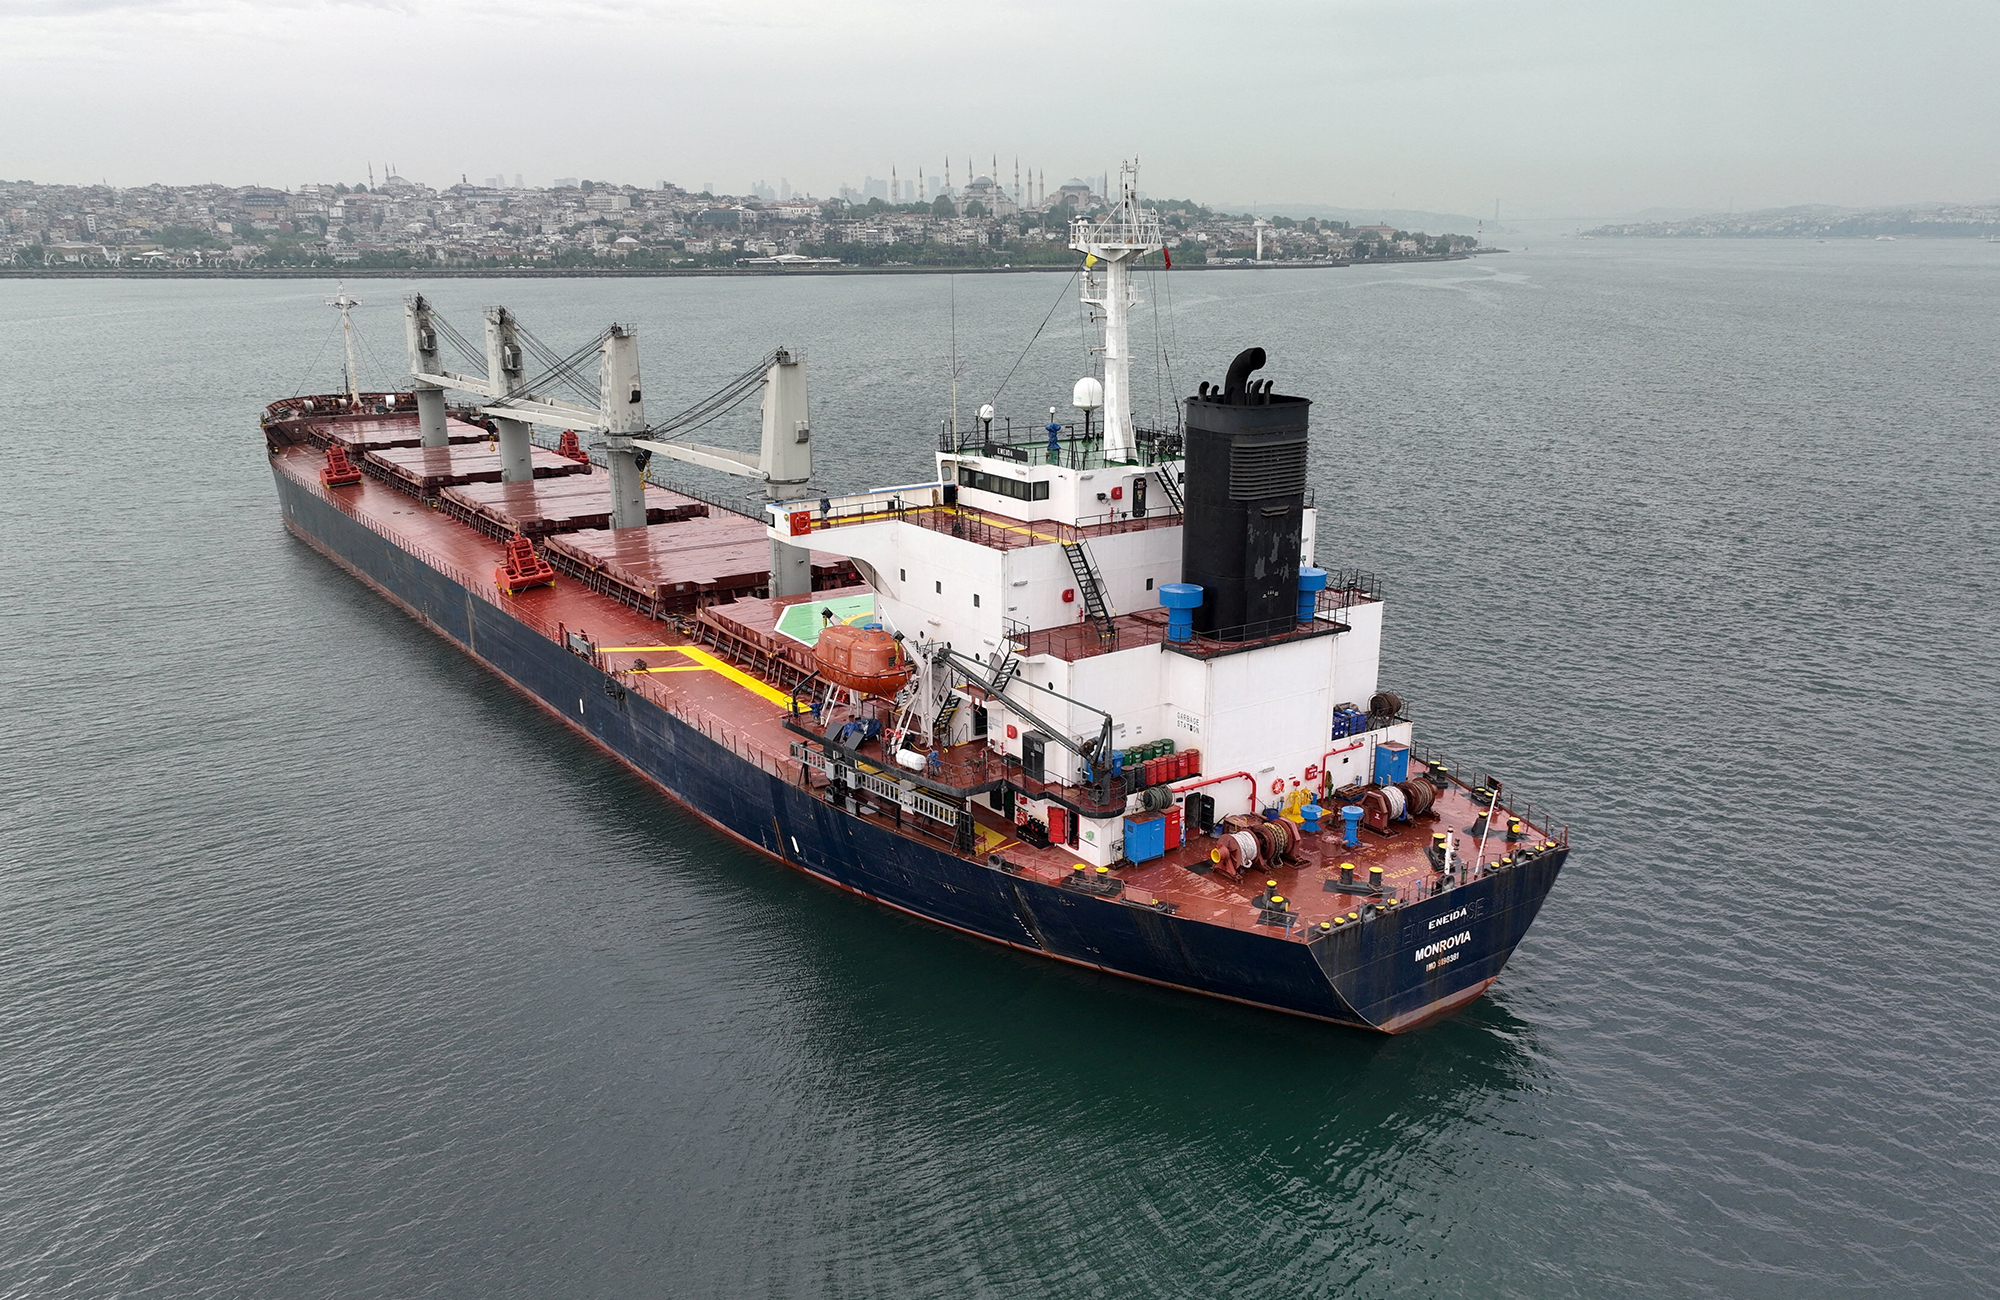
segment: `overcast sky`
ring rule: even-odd
[[[0,178],[123,184],[206,180],[291,186],[310,180],[360,180],[370,160],[432,185],[518,172],[534,185],[564,176],[742,190],[758,178],[824,194],[867,173],[962,168],[966,155],[1046,170],[1051,186],[1139,153],[1147,192],[1231,203],[1391,206],[1514,216],[1611,216],[1654,206],[1708,208],[2000,199],[2000,3],[1710,0],[1179,3],[1086,3],[1025,0],[712,3],[707,0],[0,0]]]

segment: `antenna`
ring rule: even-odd
[[[337,286],[336,296],[325,301],[327,305],[335,307],[341,314],[345,348],[346,366],[346,385],[351,406],[356,408],[360,406],[355,335],[351,320],[351,310],[362,303],[346,293],[343,282]]]
[[[958,415],[959,411],[958,390],[958,368],[956,358],[956,313],[955,274],[949,276],[951,295],[951,389],[952,411],[952,445],[955,451],[958,446]]]

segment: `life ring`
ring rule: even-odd
[[[1274,778],[1271,784],[1270,791],[1273,795],[1280,795],[1284,793],[1286,787],[1286,783],[1284,777]]]

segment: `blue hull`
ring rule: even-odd
[[[1568,850],[1309,942],[1206,924],[1012,875],[905,838],[763,770],[636,693],[606,693],[607,675],[365,526],[273,468],[288,527],[717,827],[798,869],[911,914],[1022,949],[1146,981],[1359,1027],[1392,1030],[1410,1028],[1476,997],[1497,976],[1540,909]]]

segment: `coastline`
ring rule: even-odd
[[[114,267],[0,268],[0,279],[186,279],[209,280],[242,279],[516,279],[567,278],[590,279],[703,277],[708,278],[757,278],[891,275],[1073,273],[1078,265],[1071,264],[965,267],[931,266],[867,266],[800,268],[635,268],[435,267],[373,268],[343,267],[297,268],[120,268]],[[1385,266],[1470,259],[1472,252],[1378,260],[1358,264],[1350,260],[1231,263],[1191,263],[1172,269],[1186,271],[1333,269],[1356,265]]]

